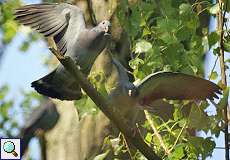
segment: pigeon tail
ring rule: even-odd
[[[76,100],[80,99],[82,95],[81,90],[78,84],[75,83],[75,82],[71,84],[68,88],[60,87],[58,84],[52,83],[52,79],[55,73],[55,69],[54,71],[40,79],[31,83],[31,87],[33,87],[37,92],[41,94],[52,98],[56,98],[62,100]]]

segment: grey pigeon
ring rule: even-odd
[[[91,29],[87,29],[85,25],[84,17],[82,11],[76,6],[64,3],[58,4],[53,4],[45,3],[43,4],[37,4],[27,5],[20,8],[16,9],[15,13],[16,19],[21,23],[29,26],[41,33],[46,37],[53,37],[58,50],[64,55],[65,54],[73,58],[80,67],[81,71],[87,76],[96,58],[105,47],[108,40],[110,36],[109,32],[110,22],[105,20],[100,23],[95,27]],[[79,85],[75,81],[73,77],[67,72],[60,63],[57,68],[47,75],[40,79],[36,81],[32,82],[32,85],[38,93],[54,98],[57,98],[63,100],[73,100],[80,99],[82,94]]]
[[[135,106],[143,107],[146,106],[154,106],[153,102],[154,103],[161,99],[176,100],[201,100],[217,98],[219,97],[215,94],[221,94],[221,88],[215,84],[210,81],[197,77],[189,75],[183,73],[171,72],[159,72],[151,74],[138,83],[134,84],[130,81],[126,69],[114,58],[108,53],[106,60],[108,62],[103,62],[104,64],[97,69],[104,72],[106,85],[109,97],[109,101],[113,106],[118,107],[122,107],[124,114],[126,109],[128,111]]]
[[[22,130],[21,133],[20,137],[22,142],[22,146],[21,148],[22,154],[24,154],[26,150],[31,139],[32,138],[36,135],[36,132],[45,132],[50,130],[55,126],[58,121],[60,116],[55,105],[55,104],[50,101],[47,101],[46,103],[37,108],[31,113]]]

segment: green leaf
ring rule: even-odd
[[[4,35],[3,39],[4,43],[9,43],[16,34],[17,30],[17,24],[16,22],[12,20],[8,20],[5,24],[3,24]]]
[[[206,157],[211,155],[213,151],[213,150],[215,147],[215,143],[212,139],[211,137],[204,138],[202,137],[190,137],[189,136],[188,141],[190,145],[190,147],[191,149],[192,147],[194,154],[195,152],[198,157],[201,153],[202,157],[202,159],[205,159]]]
[[[174,110],[173,116],[174,120],[178,121],[183,118],[182,112],[180,108],[179,107],[175,107]]]
[[[195,104],[192,104],[192,107],[188,118],[189,122],[188,120],[189,123],[188,124],[190,128],[195,128],[199,130],[203,129],[207,129],[209,126],[209,118],[201,108],[198,108],[200,107],[195,105]]]
[[[135,70],[138,69],[140,64],[144,64],[144,61],[141,59],[137,57],[138,58],[133,59],[129,61],[129,66],[133,69]]]
[[[151,35],[151,31],[147,28],[144,28],[143,31],[142,35],[143,33],[142,37],[143,35],[143,37],[149,35]]]
[[[184,26],[183,26],[176,32],[176,36],[178,40],[182,41],[186,40],[190,40],[191,38],[192,33],[190,29],[188,27]]]
[[[147,133],[146,138],[145,136],[145,141],[150,144],[152,141],[152,134],[151,133]]]
[[[190,14],[192,10],[192,6],[191,5],[187,3],[184,3],[180,5],[179,8],[179,13],[182,14]]]
[[[170,32],[164,32],[166,31],[162,32],[163,33],[159,34],[159,38],[163,41],[169,45],[174,44],[178,42],[176,35],[175,35]]]
[[[107,155],[109,154],[110,150],[108,150],[104,153],[100,154],[96,156],[93,160],[102,160],[106,159]]]
[[[210,6],[209,12],[214,15],[218,13],[220,9],[219,6],[219,4],[217,3],[215,4],[211,7]]]
[[[218,73],[215,71],[213,71],[210,76],[209,76],[211,80],[215,80],[218,76]]]
[[[176,145],[176,147],[175,147],[173,152],[169,155],[169,159],[172,160],[177,160],[182,159],[186,156],[185,153],[185,149],[184,151],[185,147],[185,144],[181,143],[181,144]]]
[[[217,35],[217,32],[211,32],[208,36],[209,49],[210,47],[211,49],[211,46],[215,45],[218,41],[220,37],[218,33]]]
[[[224,42],[224,49],[226,52],[230,52],[230,41],[226,41],[228,42]]]
[[[0,90],[0,100],[3,100],[7,94],[9,90],[8,86],[6,85],[5,85],[1,87]]]
[[[227,106],[228,102],[229,92],[229,87],[225,88],[227,89],[224,89],[223,93],[223,97],[220,101],[218,105],[218,109],[222,109]]]
[[[195,66],[190,65],[191,68],[196,75],[198,71],[198,68]]]
[[[207,36],[204,36],[202,39],[203,50],[205,50],[203,52],[205,53],[209,51],[209,42]]]
[[[215,48],[213,49],[213,53],[214,55],[218,55],[220,52],[220,47]]]
[[[30,43],[27,41],[25,41],[20,47],[20,51],[25,52],[28,50],[29,46]]]
[[[161,18],[163,19],[158,19],[157,22],[157,26],[158,26],[160,31],[167,32],[167,31],[170,32],[175,31],[179,24],[179,21],[176,19],[169,19]]]
[[[140,40],[140,41],[136,43],[135,48],[135,52],[138,53],[142,53],[147,52],[152,48],[152,44],[145,40]]]
[[[230,63],[230,59],[226,59],[225,62],[226,63]]]
[[[84,95],[80,100],[74,101],[74,104],[77,108],[79,115],[80,119],[81,119],[86,116],[89,115],[96,115],[98,113],[98,109],[92,100],[86,95]]]

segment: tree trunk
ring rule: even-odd
[[[77,160],[88,159],[88,157],[94,155],[99,152],[105,136],[109,134],[108,127],[109,129],[109,121],[101,112],[94,116],[94,115],[85,116],[84,118],[79,121],[79,117],[76,108],[72,102],[61,101],[55,100],[55,102],[57,105],[58,112],[60,113],[60,118],[54,129],[46,133],[47,155],[47,159],[50,160],[54,159],[57,160]]]
[[[47,160],[76,160],[93,159],[96,155],[100,153],[104,139],[107,135],[111,134],[113,128],[110,122],[104,115],[101,111],[96,115],[86,115],[83,119],[79,120],[77,109],[74,107],[73,102],[60,101],[54,100],[60,113],[60,119],[58,123],[55,128],[46,134],[47,146]],[[75,4],[82,9],[85,14],[85,19],[88,26],[92,25],[96,19],[97,23],[105,19],[111,20],[112,26],[111,32],[113,38],[112,47],[113,45],[112,51],[121,62],[128,69],[128,61],[127,61],[130,57],[130,49],[129,40],[127,36],[123,31],[119,23],[115,12],[119,1],[115,0],[75,0]],[[171,106],[169,106],[169,109],[162,110],[161,104],[153,109],[155,114],[162,115],[165,120],[169,119],[173,113]],[[101,65],[107,65],[102,63],[106,57],[102,53],[94,64]],[[129,0],[130,3],[135,2],[135,0]],[[89,6],[93,7],[90,9],[87,7]],[[209,24],[204,24],[207,26]]]

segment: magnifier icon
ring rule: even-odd
[[[8,141],[3,144],[3,148],[5,152],[10,153],[14,155],[16,158],[18,155],[19,154],[15,152],[15,146],[13,142],[12,141]]]

